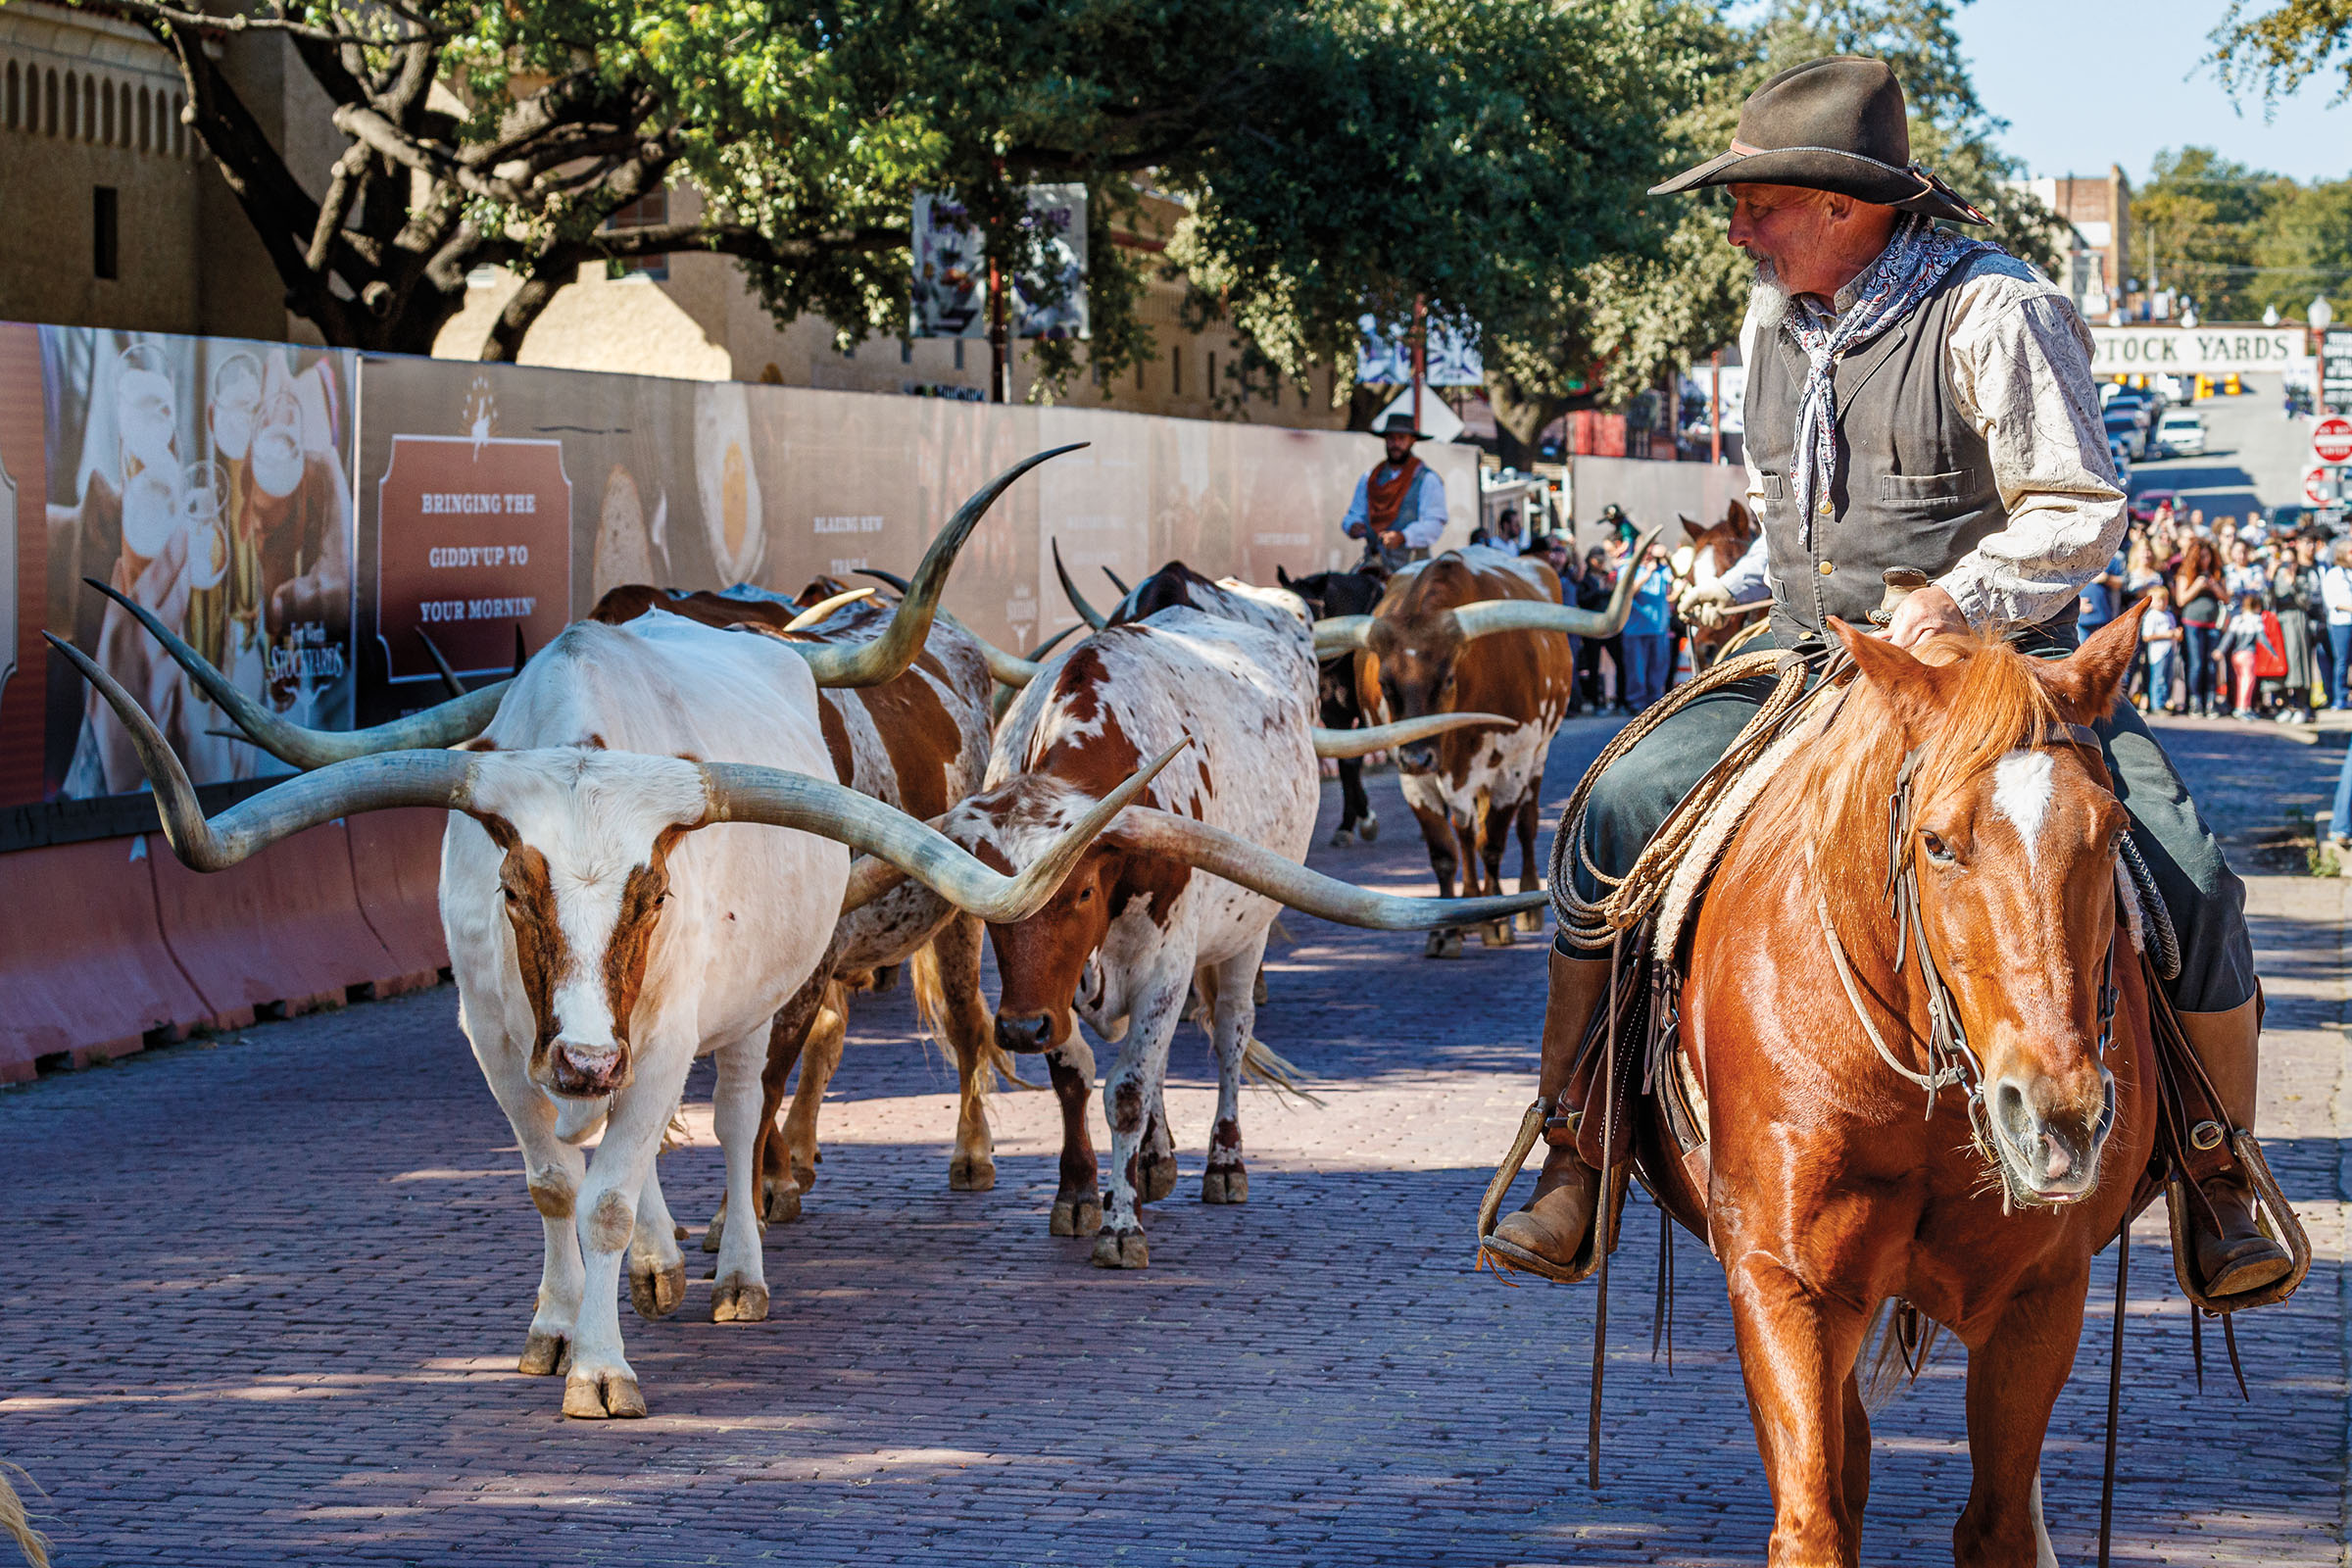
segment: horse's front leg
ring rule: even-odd
[[[1953,1533],[1954,1560],[1962,1568],[2036,1568],[2057,1563],[2042,1515],[2038,1462],[2052,1408],[2071,1372],[2080,1340],[2087,1281],[2087,1264],[2082,1272],[2013,1298],[1999,1316],[1962,1336],[1970,1350],[1965,1403],[1973,1475],[1970,1498]]]
[[[1776,1516],[1768,1559],[1776,1568],[1852,1568],[1858,1563],[1861,1523],[1858,1500],[1868,1482],[1865,1452],[1858,1487],[1849,1460],[1847,1424],[1859,1411],[1858,1397],[1849,1403],[1849,1385],[1866,1324],[1864,1312],[1810,1288],[1772,1254],[1759,1250],[1734,1254],[1729,1281],[1740,1360],[1755,1433],[1773,1494]]]

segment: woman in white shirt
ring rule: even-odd
[[[2331,652],[2330,699],[2332,708],[2341,710],[2352,710],[2352,692],[2346,691],[2347,665],[2352,662],[2352,536],[2337,542],[2331,552],[2329,562],[2321,574],[2321,592],[2327,614],[2327,630]]]

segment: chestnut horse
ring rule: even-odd
[[[2116,704],[2136,645],[2137,611],[2119,617],[2064,661],[2034,660],[1998,642],[1938,638],[1913,655],[1831,621],[1859,670],[1820,731],[1786,761],[1729,846],[1694,926],[1681,1007],[1682,1052],[1703,1101],[1704,1155],[1678,1157],[1655,1110],[1638,1128],[1642,1172],[1671,1213],[1706,1241],[1725,1267],[1753,1424],[1775,1500],[1772,1564],[1857,1563],[1871,1447],[1856,1362],[1878,1304],[1902,1298],[1967,1346],[1966,1420],[1975,1482],[1954,1533],[1955,1561],[1965,1565],[2051,1562],[2040,1511],[2039,1456],[2046,1427],[2077,1351],[2092,1257],[2124,1225],[2155,1138],[2154,1060],[2142,975],[2118,910],[2131,894],[2117,858],[2129,820],[2086,729]],[[1956,1052],[1931,1053],[1937,1004],[1956,1021]],[[1939,1061],[1964,1068],[1927,1104]],[[1916,907],[1905,948],[1892,909]],[[1891,845],[1890,802],[1908,797]]]
[[[1745,555],[1756,530],[1744,504],[1733,499],[1722,521],[1704,527],[1686,515],[1679,519],[1691,542],[1676,549],[1671,557],[1677,592],[1686,585],[1712,585]],[[1735,617],[1714,628],[1689,627],[1688,633],[1694,671],[1703,671],[1720,656],[1725,645],[1751,622]]]

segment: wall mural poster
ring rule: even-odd
[[[233,726],[125,612],[83,586],[85,576],[107,582],[154,612],[250,695],[299,724],[338,728],[351,722],[351,356],[313,348],[81,328],[40,327],[46,432],[48,621],[113,673],[154,715],[199,784],[246,779],[286,769],[253,747],[207,732]],[[45,796],[84,800],[143,790],[146,779],[124,730],[102,700],[76,683],[69,702],[53,686],[45,739]]]

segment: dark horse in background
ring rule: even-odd
[[[1370,554],[1349,571],[1326,571],[1294,579],[1278,565],[1278,583],[1305,600],[1311,621],[1339,615],[1368,614],[1375,609],[1392,573],[1378,554]],[[1364,722],[1355,664],[1364,655],[1353,650],[1319,662],[1318,692],[1319,723],[1333,729],[1360,727]],[[1368,844],[1376,839],[1380,825],[1363,787],[1363,760],[1353,757],[1337,761],[1342,791],[1342,817],[1330,843],[1334,847],[1348,845],[1352,836]]]

